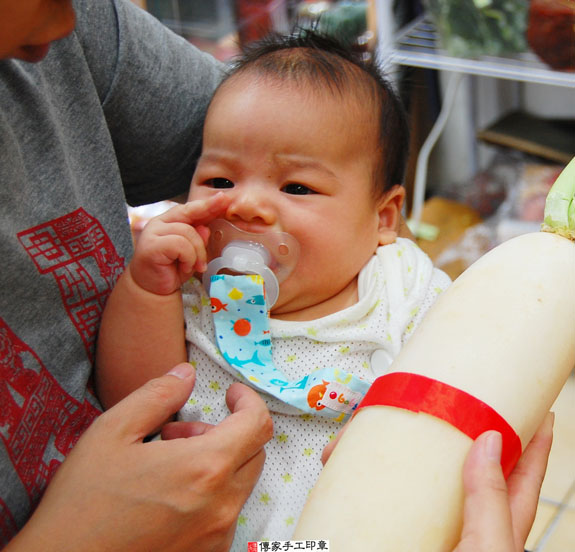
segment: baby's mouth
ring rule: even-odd
[[[269,231],[247,231],[223,219],[217,219],[208,225],[210,232],[207,248],[208,258],[213,259],[220,257],[225,247],[232,242],[246,242],[257,244],[265,249],[267,257],[266,264],[274,273],[280,283],[284,281],[294,269],[299,257],[300,247],[296,239],[291,235],[285,232]],[[249,229],[254,230],[258,228],[251,225]]]
[[[219,227],[219,220],[223,221],[232,226],[236,229],[247,234],[265,234],[267,233],[280,232],[275,229],[271,229],[269,225],[259,224],[250,223],[242,221],[235,221],[231,222],[224,219],[218,219],[218,221],[214,221],[214,223],[218,223]]]
[[[250,232],[243,230],[223,219],[218,219],[209,224],[210,236],[207,246],[208,259],[212,259],[203,277],[204,286],[209,294],[210,278],[218,273],[233,274],[260,274],[264,279],[269,299],[269,309],[274,304],[279,294],[279,286],[291,273],[296,266],[299,255],[299,244],[293,236],[284,232]]]

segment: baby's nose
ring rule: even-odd
[[[266,224],[272,224],[275,219],[274,210],[270,200],[265,192],[259,189],[256,188],[248,190],[239,190],[231,194],[232,200],[227,210],[226,214],[229,219],[236,217],[242,220],[249,222],[257,221]]]

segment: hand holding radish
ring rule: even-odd
[[[475,441],[466,459],[463,470],[463,477],[465,493],[463,529],[460,542],[453,552],[522,552],[535,517],[541,485],[544,477],[552,441],[553,414],[549,413],[529,444],[514,470],[506,482],[503,476],[500,463],[501,436],[491,431],[483,434]]]

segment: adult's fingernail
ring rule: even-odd
[[[488,459],[498,462],[500,462],[501,457],[502,445],[502,435],[498,432],[492,432],[487,435],[485,446],[485,451]]]
[[[188,378],[193,375],[194,371],[193,367],[188,363],[181,363],[170,370],[166,375],[172,375],[177,377],[180,379],[184,379]]]

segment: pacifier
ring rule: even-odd
[[[227,270],[240,274],[257,274],[263,277],[265,287],[266,303],[269,310],[275,303],[279,295],[279,286],[289,275],[295,267],[299,256],[299,244],[295,238],[288,233],[280,232],[255,233],[243,231],[224,219],[217,219],[208,225],[210,236],[207,246],[208,257],[213,259],[208,264],[202,280],[204,287],[209,294],[211,277],[223,270]]]

